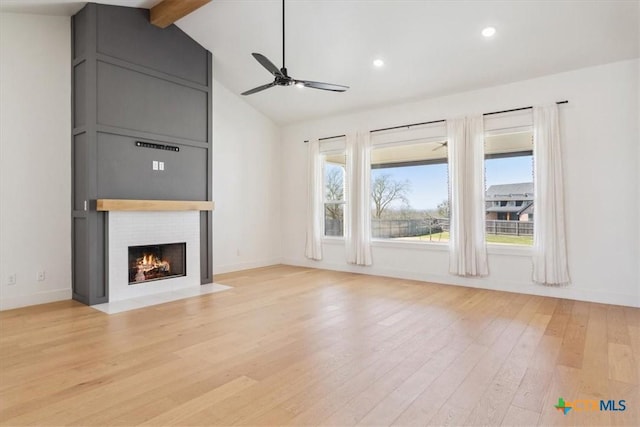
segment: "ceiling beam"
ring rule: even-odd
[[[161,28],[165,28],[185,16],[211,1],[212,0],[164,0],[159,3],[150,9],[150,23]]]

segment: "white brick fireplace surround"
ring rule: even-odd
[[[138,211],[134,212],[120,211],[111,211],[108,215],[108,271],[109,301],[114,302],[166,292],[190,288],[199,289],[200,285],[200,217],[198,211]],[[186,276],[170,278],[132,285],[128,285],[128,247],[134,246],[175,243],[186,242]]]

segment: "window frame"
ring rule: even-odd
[[[322,240],[339,241],[344,241],[345,237],[345,221],[344,217],[346,210],[348,201],[347,182],[346,148],[334,148],[325,151],[321,151],[320,155],[322,167],[322,219]],[[338,165],[339,163],[327,162],[327,157],[332,155],[344,155],[345,159],[345,163],[343,166],[343,199],[338,201],[334,200],[329,200],[326,198],[327,194],[326,187],[326,167],[327,163]],[[342,235],[338,236],[326,235],[326,204],[343,205]]]
[[[531,245],[516,243],[506,243],[488,242],[486,239],[486,223],[485,225],[485,243],[488,249],[491,248],[495,250],[490,253],[507,254],[524,254],[522,255],[532,254],[533,248],[533,241]],[[535,162],[535,151],[533,145],[530,150],[523,150],[510,152],[498,153],[484,154],[485,182],[485,209],[486,211],[486,193],[488,189],[486,185],[486,161],[493,159],[502,159],[526,156],[532,156],[532,163],[531,179],[534,186],[534,195],[535,193],[535,187],[533,165]],[[515,126],[495,128],[489,130],[485,129],[483,140],[484,147],[486,150],[486,139],[489,137],[519,133],[530,132],[533,139],[533,125],[531,121],[531,124],[522,124]],[[533,221],[523,221],[527,223],[533,222],[533,228],[535,234],[535,216]],[[502,206],[509,206],[509,204],[502,205],[502,202],[496,201],[492,202]],[[535,207],[535,194],[533,197],[533,204]],[[485,211],[485,222],[487,220]],[[515,201],[513,202],[516,208]]]
[[[382,140],[385,142],[372,143],[371,150],[373,160],[373,151],[377,149],[397,147],[402,147],[427,143],[440,143],[448,141],[448,135],[434,135],[434,126],[429,126],[426,130],[429,135],[422,137],[418,136],[415,130],[407,131],[412,133],[404,138],[401,133],[397,135],[397,140],[387,137]],[[373,231],[371,228],[371,246],[403,248],[424,248],[429,246],[442,249],[448,247],[450,241],[412,240],[402,240],[399,238],[389,238],[373,237]],[[448,173],[449,163],[447,146],[445,145],[443,149],[446,154],[444,159],[436,159],[400,162],[386,168],[400,167],[425,166],[444,164],[447,166],[447,199],[450,203],[450,194],[448,186]],[[375,169],[384,169],[384,167],[370,163],[370,173]],[[370,213],[372,223],[374,219],[372,213]],[[373,202],[372,202],[371,211],[373,210]],[[373,185],[373,179],[370,184]]]

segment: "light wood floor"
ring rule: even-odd
[[[640,310],[622,307],[285,266],[277,266],[215,277],[217,282],[234,286],[232,290],[109,316],[72,301],[49,304],[0,313],[0,424],[12,425],[518,425],[639,425]],[[627,400],[625,412],[571,412],[565,415],[553,408],[560,396],[569,402],[578,399]]]

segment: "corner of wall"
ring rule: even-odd
[[[282,223],[281,219],[282,195],[279,190],[281,183],[282,142],[280,126],[253,107],[218,81],[214,81],[214,189],[216,208],[214,215],[214,274],[281,263],[282,252]]]

